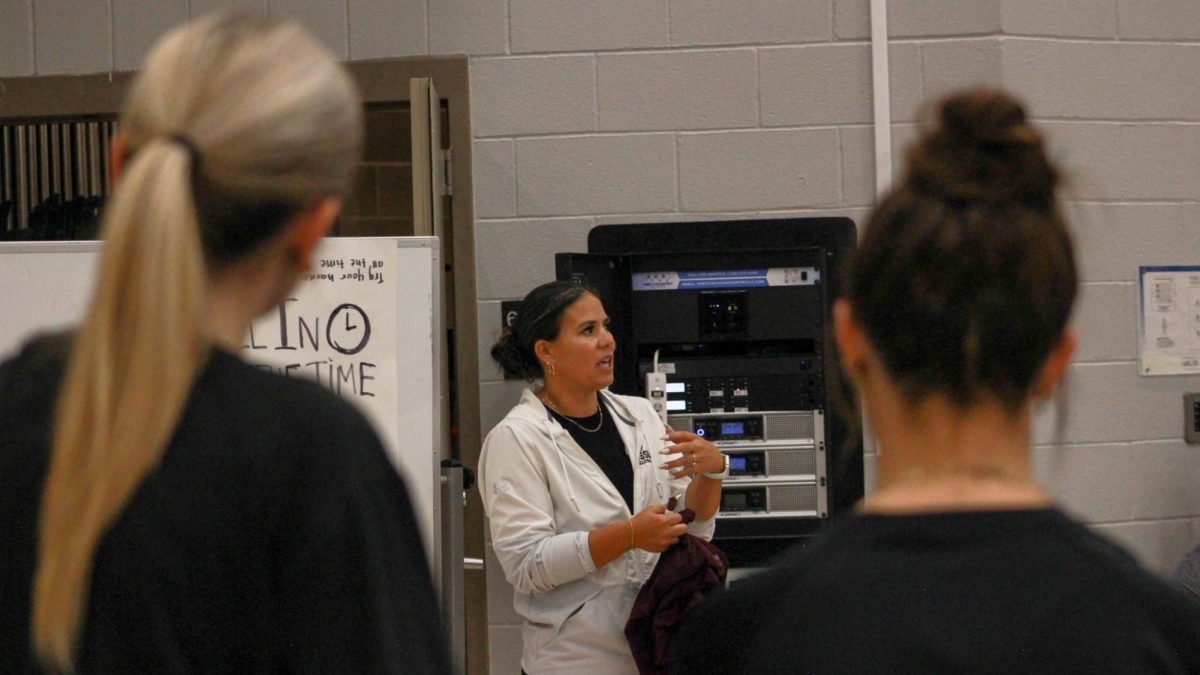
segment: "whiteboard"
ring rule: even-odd
[[[358,406],[377,430],[393,463],[406,479],[433,571],[438,572],[441,548],[440,463],[442,459],[440,369],[440,251],[437,237],[389,237],[385,238],[332,238],[324,240],[316,253],[313,268],[282,304],[258,319],[243,343],[243,357],[281,375],[314,379]],[[96,274],[102,242],[51,242],[43,243],[0,243],[0,359],[6,358],[34,333],[68,327],[79,322],[85,313]]]
[[[62,329],[79,322],[84,315],[96,273],[100,242],[56,242],[52,243],[0,243],[0,359],[5,359],[34,333]]]

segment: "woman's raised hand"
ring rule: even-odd
[[[694,433],[674,430],[668,426],[666,435],[661,439],[672,443],[659,452],[665,455],[680,454],[681,456],[661,466],[670,471],[673,477],[694,476],[704,472],[718,473],[724,470],[725,460],[720,451],[710,442]]]

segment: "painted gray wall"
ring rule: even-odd
[[[67,0],[8,0],[0,4],[0,76],[93,72],[133,68],[165,28],[219,6],[243,6],[299,17],[345,59],[462,52],[471,55],[483,429],[490,428],[517,398],[519,387],[504,383],[485,355],[499,322],[499,304],[552,277],[555,251],[584,251],[587,230],[601,223],[837,214],[861,220],[874,201],[868,0],[241,0],[114,0],[86,4]],[[1167,571],[1200,539],[1200,449],[1182,444],[1180,393],[1200,390],[1200,377],[1139,378],[1136,373],[1136,266],[1197,263],[1200,246],[1200,2],[1184,0],[889,0],[890,59],[895,156],[914,134],[920,103],[957,86],[983,83],[1007,87],[1025,98],[1073,180],[1069,195],[1084,283],[1075,323],[1082,345],[1071,371],[1064,433],[1056,438],[1052,408],[1038,414],[1035,454],[1039,475],[1071,511],[1132,549],[1152,570]],[[521,638],[509,591],[492,560],[489,571],[490,652],[494,673],[516,672]]]

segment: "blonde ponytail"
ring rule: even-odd
[[[48,670],[71,672],[84,625],[95,556],[101,541],[147,475],[157,467],[170,442],[210,345],[205,311],[211,277],[258,248],[304,207],[348,190],[361,142],[361,105],[352,82],[336,59],[296,23],[248,16],[214,14],[178,28],[159,42],[133,85],[119,124],[130,154],[107,208],[102,229],[106,240],[91,308],[75,337],[55,412],[51,457],[40,514],[37,566],[34,577],[31,637],[36,658]]]
[[[88,596],[92,563],[99,540],[149,471],[157,465],[175,427],[200,364],[206,341],[202,318],[206,279],[190,183],[190,159],[185,148],[164,138],[140,149],[123,175],[104,219],[106,242],[90,313],[76,335],[55,417],[53,452],[42,505],[31,634],[39,660],[62,671],[73,671],[73,654]]]

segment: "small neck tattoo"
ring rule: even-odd
[[[599,431],[604,424],[603,406],[597,400],[597,413],[588,416],[589,418],[599,413],[599,420],[594,428],[590,428],[586,427],[574,418],[565,414],[559,408],[548,395],[543,394],[539,397],[542,402],[553,411],[563,418],[567,420],[583,431],[589,433],[595,433]]]

